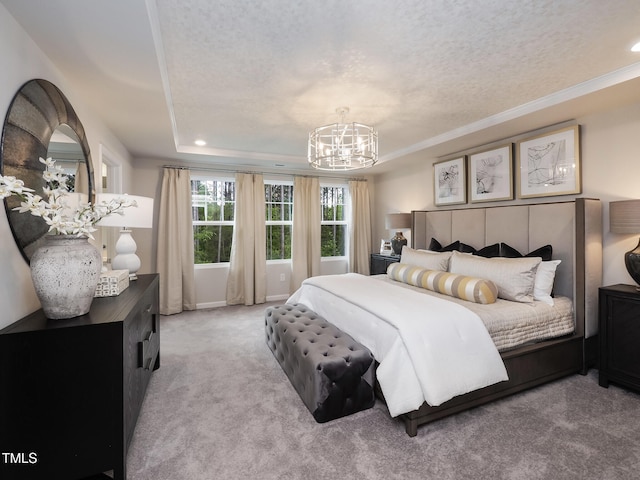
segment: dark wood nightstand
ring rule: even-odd
[[[398,255],[385,255],[373,253],[370,258],[370,275],[386,274],[387,268],[390,264],[399,262],[401,257]]]
[[[600,345],[599,368],[599,384],[604,387],[608,387],[610,381],[632,389],[640,391],[640,292],[636,291],[636,286],[620,284],[599,288],[599,331]]]

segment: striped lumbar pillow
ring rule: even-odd
[[[429,270],[406,264],[398,263],[391,263],[387,270],[387,275],[394,280],[476,303],[485,304],[495,303],[498,295],[497,286],[489,280],[441,271]]]

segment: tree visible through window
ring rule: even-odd
[[[287,259],[291,259],[291,243],[293,212],[293,185],[290,183],[265,183],[266,237],[266,260]]]
[[[235,194],[235,181],[228,179],[193,179],[191,183],[192,187],[192,214],[194,237],[194,264],[229,262],[231,250],[234,220]]]
[[[235,192],[235,183],[233,179],[221,177],[212,178],[194,177],[192,181],[192,214],[194,238],[194,264],[222,263],[230,261],[234,222]],[[265,200],[266,260],[291,259],[291,253],[293,218],[293,183],[289,181],[271,181],[265,184]],[[321,257],[338,257],[346,255],[347,222],[346,217],[347,191],[345,186],[335,185],[326,185],[320,187],[321,215]]]
[[[342,186],[321,186],[321,206],[322,210],[321,223],[321,257],[345,256],[345,249],[347,234],[347,226],[345,209],[346,201],[346,188]]]

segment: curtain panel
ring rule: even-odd
[[[320,186],[318,177],[294,177],[294,196],[292,242],[292,271],[290,288],[292,292],[299,288],[303,280],[320,274],[321,246],[321,219]]]
[[[349,265],[349,271],[366,275],[369,275],[370,271],[371,235],[371,222],[370,199],[368,185],[367,181],[355,181],[349,181],[349,191],[351,202],[348,231],[349,231],[349,253],[348,257]]]
[[[189,171],[183,169],[165,168],[163,174],[158,227],[158,245],[157,260],[160,288],[160,314],[165,315],[179,313],[184,310],[194,310],[196,306],[194,271],[194,246],[192,220],[191,185]]]
[[[243,304],[248,305],[264,303],[266,299],[266,238],[265,215],[265,191],[263,178],[262,174],[255,174],[237,173],[235,179],[236,199],[231,254],[226,294],[226,304],[231,305]]]

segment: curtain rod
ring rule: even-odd
[[[260,173],[266,175],[282,176],[291,177],[295,176],[306,177],[328,178],[337,180],[358,181],[367,181],[367,179],[363,177],[339,177],[321,174],[317,175],[312,175],[293,173],[264,172],[245,170],[240,170],[220,168],[207,166],[202,167],[171,165],[163,165],[163,168],[169,168],[185,170],[191,170],[210,171],[232,173],[242,173],[251,174]]]

